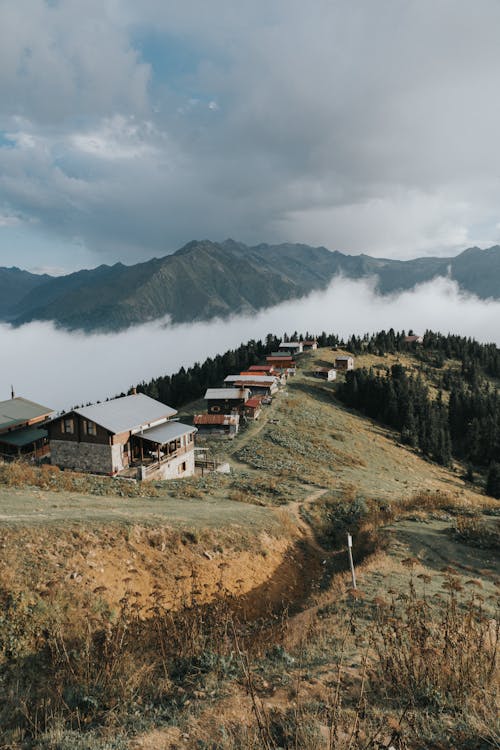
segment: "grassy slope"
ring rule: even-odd
[[[135,590],[143,603],[159,581],[172,606],[193,601],[193,575],[208,599],[223,583],[226,593],[240,592],[257,614],[257,601],[302,600],[302,611],[287,620],[281,642],[294,661],[274,661],[260,655],[254,666],[254,687],[268,719],[274,710],[282,715],[294,701],[304,726],[310,720],[326,738],[328,729],[322,706],[330,706],[342,652],[342,726],[338,747],[347,747],[358,698],[368,636],[387,600],[403,608],[412,583],[417,595],[429,603],[429,619],[447,607],[450,582],[469,593],[481,592],[485,612],[491,612],[498,583],[496,555],[490,550],[463,545],[449,534],[454,519],[447,509],[448,501],[466,511],[497,508],[499,504],[460,480],[461,466],[452,471],[434,465],[398,443],[396,435],[342,407],[334,399],[335,385],[316,380],[309,373],[315,365],[332,363],[337,353],[323,350],[303,356],[301,370],[259,420],[231,442],[207,441],[207,445],[233,465],[233,475],[141,487],[147,497],[123,497],[106,494],[119,485],[111,480],[88,480],[76,493],[69,475],[56,476],[46,487],[3,487],[0,492],[3,556],[0,579],[15,586],[23,577],[42,598],[64,595],[83,604],[97,590],[99,601],[114,605],[127,590]],[[409,507],[407,512],[388,523],[388,545],[361,561],[357,547],[354,551],[360,595],[352,602],[344,552],[322,546],[321,519],[327,503],[375,498],[396,504],[424,490],[444,499],[434,510]],[[174,727],[141,733],[130,746],[137,750],[196,746],[197,740],[208,742],[236,731],[235,727],[252,723],[253,708],[243,682],[236,680],[217,690],[212,697],[200,696],[176,718]],[[428,737],[436,737],[436,748],[456,746],[457,721],[445,712],[434,721],[432,713],[413,711],[407,737],[413,738],[408,747],[434,747]],[[364,733],[399,720],[400,712],[385,696],[386,687],[368,695],[369,712],[362,722]],[[398,358],[358,357],[357,366],[388,366]],[[289,533],[300,536],[309,557],[289,553]],[[468,720],[474,732],[488,732],[479,713]],[[263,747],[258,738],[254,745],[220,744],[220,749]],[[406,367],[416,365],[410,354],[398,357]],[[201,408],[199,402],[184,410],[186,419]],[[314,589],[306,603],[309,588],[299,585],[306,580]],[[387,727],[381,735],[389,747]],[[303,743],[300,748],[323,748]],[[324,572],[319,578],[315,561]]]

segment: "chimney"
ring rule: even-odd
[[[14,387],[15,386],[11,385],[11,399],[14,399],[15,398],[15,394]]]
[[[136,387],[133,387],[131,390],[131,395],[137,395],[137,391]]]

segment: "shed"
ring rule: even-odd
[[[207,435],[215,435],[225,437],[234,438],[238,432],[240,418],[238,414],[201,414],[194,416],[194,424],[197,428],[200,436]]]
[[[329,381],[332,381],[336,379],[336,371],[334,368],[322,367],[314,369],[313,374],[315,377]]]
[[[354,370],[354,358],[349,355],[343,355],[335,358],[335,368],[338,370],[345,371]]]

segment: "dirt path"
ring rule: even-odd
[[[301,511],[304,507],[308,507],[325,494],[328,490],[319,488],[309,494],[302,500],[292,502],[286,506],[287,510],[291,512],[298,527],[302,534],[304,540],[311,549],[324,559],[325,558],[331,556],[332,553],[321,546],[317,540],[315,535],[311,527],[301,516]]]

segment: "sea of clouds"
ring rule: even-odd
[[[81,403],[103,399],[126,390],[132,385],[159,375],[169,374],[252,339],[263,338],[269,332],[281,335],[286,332],[336,333],[343,337],[386,329],[411,329],[422,334],[426,329],[475,337],[482,342],[500,343],[500,301],[486,301],[461,293],[454,281],[440,278],[395,295],[381,296],[376,293],[373,282],[336,278],[324,292],[314,293],[304,299],[286,302],[251,316],[236,316],[230,319],[171,326],[164,320],[135,327],[119,333],[89,335],[61,330],[46,322],[31,323],[18,328],[0,324],[0,346],[2,365],[0,369],[0,400],[9,398],[11,383],[17,394],[59,410]]]

